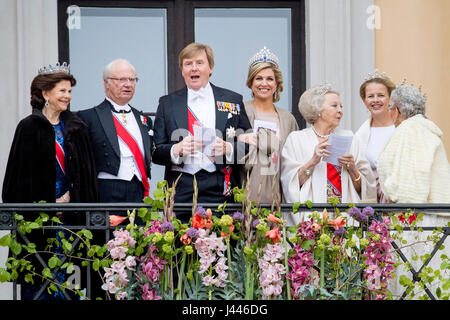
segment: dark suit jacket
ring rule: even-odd
[[[98,172],[106,172],[114,175],[118,174],[120,163],[120,151],[118,138],[111,112],[111,103],[105,99],[101,104],[95,107],[77,112],[79,116],[87,125],[94,150],[96,170]],[[153,147],[152,124],[152,120],[141,112],[132,107],[131,108],[140,129],[145,153],[144,158],[148,178],[150,178],[151,170],[151,151]],[[147,121],[142,121],[145,117]]]
[[[153,153],[153,162],[165,166],[165,177],[170,187],[180,173],[176,171],[171,170],[172,165],[170,153],[171,147],[182,140],[188,133],[187,100],[187,87],[173,93],[160,98],[158,107],[155,119],[154,132],[155,149]],[[220,159],[216,158],[216,172],[227,166],[232,166],[232,186],[240,185],[238,173],[238,168],[237,159],[243,155],[242,152],[248,152],[248,145],[236,142],[236,137],[230,137],[226,135],[226,130],[232,127],[236,130],[240,128],[243,132],[251,128],[244,106],[241,95],[227,89],[217,87],[211,84],[215,100],[216,124],[216,132],[218,136],[227,141],[232,143],[234,147],[234,160],[232,164],[227,163],[225,156]],[[218,102],[228,102],[239,106],[239,113],[235,114],[219,110],[218,106]]]

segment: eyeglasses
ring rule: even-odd
[[[118,78],[108,77],[108,79],[119,81],[122,84],[124,84],[128,82],[129,80],[132,83],[137,83],[139,79],[137,77],[133,78],[129,78],[125,77]]]

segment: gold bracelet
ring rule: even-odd
[[[353,180],[353,182],[357,182],[357,181],[361,180],[361,174],[359,171],[359,175],[357,179],[355,180]]]

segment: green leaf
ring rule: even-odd
[[[9,244],[9,247],[11,250],[15,255],[19,255],[20,254],[22,250],[22,246],[16,241],[13,239],[12,238]]]
[[[6,282],[11,281],[11,274],[3,268],[0,268],[0,282]]]
[[[153,195],[156,201],[157,200],[161,200],[165,198],[165,192],[161,189],[156,189],[153,193]]]
[[[42,272],[42,276],[45,278],[47,278],[52,279],[53,277],[51,272],[49,268],[45,268]]]
[[[1,238],[0,239],[0,246],[4,246],[5,247],[9,246],[9,245],[11,241],[11,234],[7,234]]]
[[[53,269],[54,268],[61,262],[56,256],[51,257],[48,261],[48,264],[49,268]]]
[[[305,200],[305,204],[310,210],[313,206],[313,203],[309,200],[307,200],[306,202]]]
[[[92,266],[94,271],[98,271],[100,266],[100,261],[99,259],[95,259],[94,263],[93,261],[93,266]]]
[[[307,251],[310,251],[311,250],[311,246],[315,243],[315,240],[311,239],[312,240],[307,240],[302,242],[301,247],[302,248]]]

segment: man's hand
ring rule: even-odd
[[[216,141],[215,142],[212,146],[211,149],[213,153],[213,156],[217,157],[218,156],[228,155],[231,154],[232,150],[232,146],[231,143],[229,143],[218,137],[216,137]]]
[[[202,141],[199,139],[197,139],[193,136],[186,136],[183,140],[173,146],[173,153],[178,156],[180,157],[184,155],[189,155],[194,153],[195,152],[201,152],[203,147]]]

